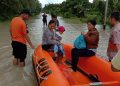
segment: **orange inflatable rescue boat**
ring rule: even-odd
[[[54,62],[52,58],[54,56],[51,53],[43,50],[42,49],[41,45],[39,46],[38,46],[34,53],[33,58],[32,56],[33,62],[33,63],[35,70],[38,82],[38,86],[120,86],[120,72],[113,72],[111,69],[111,63],[108,62],[98,56],[95,56],[87,58],[80,58],[79,61],[77,72],[73,72],[72,69],[64,64],[63,64],[60,66],[59,66]],[[64,44],[64,47],[67,60],[67,65],[70,65],[71,63],[71,51],[73,47],[70,45],[68,45]]]

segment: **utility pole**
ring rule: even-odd
[[[103,29],[104,29],[105,31],[106,27],[107,16],[108,6],[108,0],[106,0],[105,12],[104,21]]]

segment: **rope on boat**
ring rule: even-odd
[[[37,64],[38,60],[38,57],[36,55],[36,61],[37,65],[36,69],[37,67],[37,74],[40,79],[44,80],[48,80],[49,79],[45,77],[41,77],[41,75],[39,73],[38,69],[43,67],[38,63]],[[42,47],[41,50],[42,52]],[[42,56],[43,56],[43,55],[42,54]]]

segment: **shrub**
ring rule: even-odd
[[[65,12],[63,15],[64,18],[71,18],[73,15],[69,12]]]

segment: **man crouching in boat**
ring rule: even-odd
[[[77,66],[79,59],[79,57],[87,57],[94,56],[96,54],[99,40],[99,33],[95,27],[96,23],[96,21],[94,20],[90,20],[90,22],[89,20],[87,24],[88,30],[87,34],[86,34],[82,32],[80,36],[77,38],[75,42],[76,42],[78,43],[74,43],[74,47],[76,47],[72,49],[72,67],[73,71],[76,71],[77,70]]]

